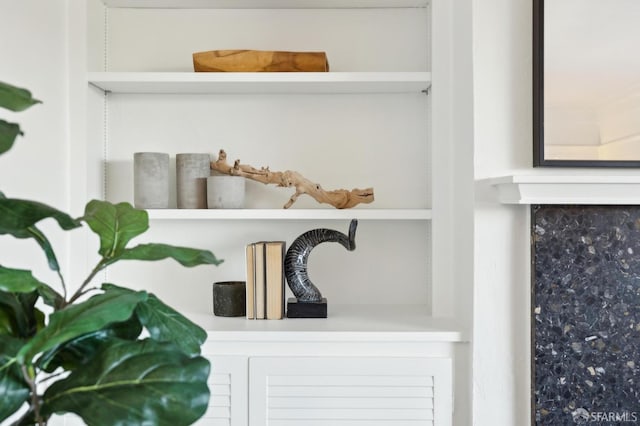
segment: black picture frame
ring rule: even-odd
[[[544,10],[545,0],[532,0],[533,10],[532,57],[533,71],[532,75],[533,93],[533,167],[582,167],[603,168],[607,167],[626,168],[635,168],[640,167],[640,161],[632,160],[557,160],[545,159],[544,142],[544,46],[545,42],[544,35]],[[550,2],[555,0],[546,0]]]

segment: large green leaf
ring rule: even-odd
[[[0,119],[0,154],[7,152],[13,145],[15,141],[18,136],[23,134],[18,124],[5,121]]]
[[[40,221],[47,218],[51,218],[57,221],[60,227],[65,230],[69,230],[81,226],[80,222],[74,219],[65,213],[54,208],[38,202],[33,201],[0,197],[0,234],[15,234],[20,238],[25,238],[25,231]]]
[[[0,393],[1,397],[0,404],[0,423],[20,408],[30,395],[30,390],[22,375],[20,367],[15,361],[15,356],[22,345],[22,341],[7,335],[0,334]]]
[[[0,81],[0,107],[16,112],[24,110],[38,103],[42,102],[33,98],[31,93],[28,89],[20,88]]]
[[[12,293],[24,293],[36,291],[42,297],[45,303],[56,308],[60,307],[63,300],[62,296],[46,284],[39,281],[32,275],[31,271],[7,268],[0,266],[0,291]]]
[[[44,219],[50,218],[55,220],[62,229],[69,230],[82,226],[82,223],[76,220],[67,214],[47,205],[34,201],[7,198],[0,194],[0,234],[10,234],[17,238],[33,238],[43,250],[50,268],[55,271],[59,271],[60,267],[52,246],[48,238],[34,225]]]
[[[49,387],[43,396],[43,410],[45,414],[71,412],[78,414],[90,426],[118,425],[123,426],[145,425],[166,426],[178,426],[191,424],[205,413],[208,403],[209,391],[206,383],[210,368],[209,362],[201,357],[192,358],[179,351],[174,345],[147,340],[134,342],[118,342],[106,348],[85,368],[75,370],[66,378]]]
[[[112,204],[106,201],[92,200],[85,206],[85,213],[82,218],[100,238],[100,255],[108,259],[119,256],[131,239],[145,232],[148,228],[148,215],[146,211],[133,208],[129,203]]]
[[[50,268],[54,271],[59,271],[60,267],[52,246],[46,236],[34,225],[28,226],[28,223],[21,223],[14,220],[8,221],[12,218],[6,218],[6,232],[17,238],[33,238],[43,250],[47,259]],[[23,200],[12,200],[8,199],[0,191],[0,199],[5,205],[5,209],[13,209],[18,213],[20,220],[26,217],[23,212],[30,209],[42,210],[42,204]],[[53,216],[58,222],[62,221],[61,226],[65,229],[73,227],[81,226],[81,223],[68,216],[61,212],[54,209]],[[45,218],[52,211],[42,212],[43,217],[37,218],[34,223]],[[52,207],[45,206],[49,211]],[[0,229],[0,234],[4,233]]]
[[[18,353],[18,360],[23,364],[30,363],[37,354],[51,349],[83,335],[97,331],[114,323],[121,322],[128,320],[139,302],[146,300],[148,296],[146,292],[133,292],[129,293],[117,292],[107,292],[94,296],[83,302],[69,306],[52,314],[48,325],[38,332]]]
[[[12,335],[17,334],[13,327],[13,322],[11,316],[8,309],[4,306],[0,305],[0,335],[5,334]]]
[[[81,336],[46,352],[38,361],[38,366],[48,372],[52,372],[62,366],[65,370],[70,371],[92,362],[94,356],[108,345],[112,344],[114,340],[136,340],[142,331],[142,326],[136,315],[132,315],[130,319],[124,322],[113,324],[103,329],[90,333]]]
[[[34,291],[44,284],[39,281],[33,276],[31,271],[7,268],[0,266],[0,291],[19,293],[25,293]]]
[[[42,313],[34,307],[38,299],[38,294],[36,291],[25,293],[16,293],[0,291],[0,309],[6,313],[2,316],[8,318],[11,334],[16,337],[27,338],[32,336],[42,327],[43,321]],[[6,324],[3,328],[7,329]]]
[[[167,342],[172,342],[178,346],[184,352],[190,355],[196,355],[200,353],[200,348],[207,337],[207,333],[200,327],[169,306],[164,303],[154,294],[150,294],[148,299],[140,303],[136,310],[136,314],[140,322],[147,330],[151,338],[158,341]],[[102,288],[109,291],[117,291],[125,293],[133,291],[132,290],[116,286],[112,284],[103,284]]]
[[[152,293],[148,300],[138,305],[136,313],[142,323],[148,331],[151,337],[155,340],[173,342],[181,348],[186,353],[190,355],[196,355],[200,353],[200,348],[206,339],[207,334],[202,328],[195,324],[178,312],[164,303],[154,295]]]
[[[183,247],[178,247],[164,244],[150,243],[148,244],[142,244],[129,249],[125,249],[117,258],[117,260],[139,260],[154,261],[172,258],[184,266],[190,267],[207,264],[219,265],[223,261],[217,259],[210,251]]]
[[[37,290],[38,293],[43,300],[45,304],[52,307],[57,310],[62,308],[65,303],[63,296],[61,295],[52,288],[46,284],[42,284]]]

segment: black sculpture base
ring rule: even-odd
[[[327,318],[327,299],[323,297],[321,302],[300,302],[295,298],[289,298],[287,302],[287,318]]]

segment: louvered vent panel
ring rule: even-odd
[[[434,413],[433,387],[434,381],[432,376],[378,375],[297,375],[293,376],[281,375],[268,375],[267,380],[267,409],[269,426],[386,426],[433,425]]]
[[[197,425],[202,426],[231,426],[231,374],[211,374],[209,378],[208,384],[211,394],[207,411],[202,418],[198,421]]]

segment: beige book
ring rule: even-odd
[[[255,248],[255,244],[248,244],[246,247],[245,260],[246,258],[246,315],[247,319],[255,319]]]
[[[283,266],[285,251],[285,242],[281,241],[270,241],[265,243],[266,285],[266,319],[282,319],[284,316],[284,294],[285,290],[284,283],[284,275]]]
[[[255,249],[254,253],[255,287],[255,319],[265,319],[266,290],[265,275],[265,270],[266,266],[265,261],[265,242],[258,242],[254,244]]]

